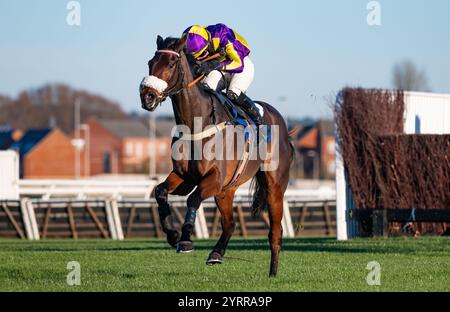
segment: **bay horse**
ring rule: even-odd
[[[240,159],[190,159],[172,160],[173,169],[164,182],[156,186],[154,193],[158,206],[162,230],[166,234],[168,243],[179,252],[189,252],[193,250],[193,244],[191,239],[197,210],[203,200],[213,197],[221,214],[222,234],[208,257],[207,264],[212,265],[221,262],[235,227],[233,216],[233,201],[236,189],[241,185],[253,178],[254,188],[252,209],[256,215],[268,207],[270,223],[269,240],[271,252],[270,276],[277,276],[278,262],[282,241],[283,197],[288,184],[290,165],[293,159],[294,151],[285,122],[280,113],[267,103],[258,102],[264,109],[263,119],[266,125],[278,126],[278,134],[273,136],[267,144],[271,156],[276,148],[280,159],[276,168],[272,170],[262,170],[262,165],[270,160],[259,158],[248,160],[245,168],[236,183],[230,184]],[[229,121],[229,116],[216,96],[196,85],[188,85],[195,80],[192,69],[193,65],[185,51],[185,40],[171,37],[164,39],[158,35],[157,42],[157,50],[154,56],[148,63],[149,75],[140,83],[140,95],[142,108],[153,112],[167,97],[171,98],[177,126],[183,125],[192,131],[194,127],[194,118],[200,117],[202,130],[208,126]],[[172,227],[169,221],[170,209],[168,194],[187,196],[187,212],[180,236],[177,230]],[[193,135],[192,140],[199,140],[204,144],[213,138],[204,131]],[[227,127],[220,132],[233,131]],[[172,150],[177,139],[172,140]],[[224,141],[223,146],[230,142]]]

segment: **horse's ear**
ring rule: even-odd
[[[157,45],[157,49],[159,50],[163,48],[164,39],[159,35],[157,37],[157,42],[156,40]]]

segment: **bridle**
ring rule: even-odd
[[[181,55],[182,51],[178,52],[171,50],[165,49],[161,49],[156,51],[156,53],[164,53],[174,55],[178,57],[176,68],[177,72],[178,70],[178,75],[176,83],[171,87],[169,89],[162,92],[158,92],[157,95],[159,101],[158,106],[168,97],[170,97],[179,93],[185,89],[190,88],[196,84],[206,76],[203,74],[195,79],[189,83],[183,86],[184,76],[185,74],[181,65]],[[221,53],[217,53],[210,56],[201,62],[206,62],[216,58],[221,57]]]
[[[157,94],[159,102],[160,102],[158,105],[165,101],[167,97],[170,97],[179,93],[188,86],[183,85],[184,76],[184,72],[181,66],[181,53],[172,50],[164,49],[160,49],[162,50],[157,50],[156,53],[162,53],[169,54],[177,56],[177,60],[176,69],[178,73],[177,81],[176,82],[173,86],[166,90],[158,94]]]

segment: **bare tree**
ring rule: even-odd
[[[45,85],[38,88],[22,91],[14,100],[0,94],[0,124],[7,124],[14,128],[22,129],[37,128],[45,128],[51,126],[57,126],[67,133],[73,132],[74,127],[74,120],[73,116],[75,99],[81,99],[82,103],[81,108],[81,121],[84,122],[91,116],[95,116],[101,119],[127,119],[128,117],[117,102],[83,90],[77,90],[62,84],[55,84],[51,85]]]
[[[396,64],[393,69],[393,86],[397,89],[408,91],[429,91],[428,82],[426,75],[424,70],[420,70],[410,61],[403,61],[403,62]]]

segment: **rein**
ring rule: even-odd
[[[164,91],[160,94],[161,102],[165,100],[168,97],[175,95],[179,93],[186,88],[190,88],[194,86],[205,77],[205,73],[201,75],[186,85],[182,85],[182,81],[184,80],[184,73],[180,65],[181,61],[181,54],[175,51],[166,49],[156,50],[156,53],[164,53],[174,55],[178,58],[177,64],[178,76],[177,80],[173,87],[166,91]],[[201,62],[202,63],[215,59],[222,56],[221,53],[217,53],[210,56]],[[176,90],[177,86],[181,84],[181,86]]]
[[[175,95],[187,88],[191,88],[204,78],[205,74],[201,75],[189,83],[185,85],[182,84],[184,77],[184,72],[181,66],[181,54],[177,52],[172,50],[163,49],[161,50],[157,50],[156,53],[164,53],[174,55],[178,58],[177,64],[178,76],[177,80],[173,87],[166,91],[164,91],[159,95],[162,103],[167,97]],[[177,137],[182,140],[193,141],[197,141],[202,140],[211,136],[218,132],[220,132],[227,127],[227,122],[223,122],[217,125],[199,133],[193,134],[183,134],[182,136],[178,133],[173,136]],[[203,63],[217,58],[222,56],[221,52],[212,55],[201,61]],[[179,88],[178,85],[182,85]]]
[[[200,81],[205,77],[205,74],[203,74],[188,84],[187,87],[190,88],[196,84]],[[215,59],[222,56],[221,53],[217,53],[210,56],[206,58],[206,59],[201,62],[202,63]]]

